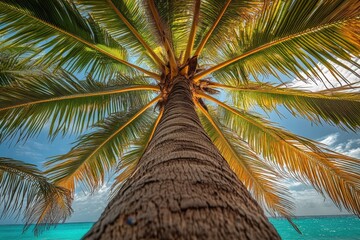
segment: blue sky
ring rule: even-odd
[[[353,157],[360,158],[360,136],[356,133],[343,131],[335,127],[327,125],[317,126],[303,119],[297,119],[293,117],[285,111],[281,112],[285,115],[281,118],[275,114],[270,114],[270,120],[280,123],[279,125],[293,132],[302,136],[317,140],[326,145],[331,149]],[[28,142],[15,145],[2,144],[0,147],[0,156],[9,157],[31,163],[36,164],[41,168],[43,163],[50,157],[56,155],[65,153],[70,150],[72,142],[76,139],[74,135],[63,138],[58,137],[52,143],[47,140],[46,129],[36,138],[29,139]],[[287,181],[285,184],[289,187],[296,205],[295,215],[319,215],[342,214],[348,214],[346,210],[340,212],[329,199],[325,199],[309,186],[293,181]],[[112,183],[108,182],[98,191],[91,195],[89,193],[79,190],[76,192],[73,207],[74,213],[68,221],[85,222],[96,221],[107,204],[109,190]],[[299,81],[294,80],[294,85],[301,88],[306,87],[310,90],[319,90],[325,88],[321,83],[316,83],[305,84]],[[14,223],[14,219],[8,218],[6,219],[0,219],[0,224]],[[347,74],[347,80],[353,82],[360,80],[353,75]]]

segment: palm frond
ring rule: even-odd
[[[0,21],[6,23],[1,25],[0,30],[2,34],[11,32],[14,33],[5,38],[10,42],[7,47],[23,45],[35,46],[40,50],[37,54],[38,57],[41,52],[41,61],[49,65],[54,64],[67,65],[67,68],[80,71],[103,66],[104,61],[111,65],[116,63],[120,63],[126,66],[140,71],[149,76],[159,79],[157,74],[144,69],[127,61],[126,57],[126,49],[115,41],[89,16],[86,18],[81,15],[75,5],[68,2],[60,0],[52,1],[47,4],[43,4],[39,1],[23,1],[1,0],[0,5],[2,10],[0,13]],[[126,67],[121,70],[127,71]]]
[[[355,132],[360,126],[360,115],[355,113],[360,112],[360,94],[356,92],[345,92],[349,90],[355,90],[358,88],[352,85],[348,85],[316,92],[313,92],[276,85],[268,83],[260,83],[248,82],[248,83],[237,87],[221,84],[213,83],[213,87],[230,90],[226,92],[231,95],[233,100],[234,105],[242,109],[248,109],[257,105],[266,111],[276,110],[279,105],[283,105],[292,115],[305,117],[309,120],[315,123],[321,123],[321,119],[330,124],[334,124],[343,128],[347,127]]]
[[[277,127],[272,126],[270,122],[246,112],[238,110],[227,105],[210,97],[206,98],[215,102],[224,109],[222,117],[224,125],[228,126],[241,136],[251,147],[257,154],[261,154],[263,158],[277,165],[282,172],[306,184],[311,184],[318,192],[322,193],[326,192],[336,205],[340,208],[343,206],[348,210],[360,216],[360,175],[358,174],[360,170],[360,160],[339,154],[322,147],[314,141],[301,137],[295,135]]]
[[[165,13],[161,11],[163,6],[168,6],[169,4],[170,3],[166,4],[167,3],[162,4],[162,0],[158,1],[152,0],[148,0],[144,1],[144,3],[148,11],[148,15],[150,16],[149,20],[153,23],[153,28],[157,30],[157,34],[160,38],[168,58],[169,66],[173,75],[177,73],[177,66],[176,57],[173,46],[174,42],[175,41],[171,41],[171,39],[170,35],[167,31],[166,26],[163,24],[167,22],[162,17],[164,16],[160,13]],[[169,14],[173,13],[175,12],[170,11]]]
[[[190,38],[190,34],[193,24],[192,26],[193,21],[189,20],[196,18],[195,10],[197,11],[196,5],[196,1],[190,0],[179,1],[161,0],[155,0],[154,3],[156,7],[162,26],[166,36],[169,40],[170,44],[172,47],[176,58],[181,58],[185,61],[184,55]]]
[[[116,166],[118,159],[122,154],[130,145],[134,139],[140,137],[144,125],[147,125],[150,120],[149,113],[145,111],[161,98],[157,97],[151,101],[135,113],[127,113],[122,112],[111,116],[103,121],[99,122],[96,126],[96,130],[79,138],[71,151],[66,154],[55,157],[45,164],[48,169],[46,172],[52,180],[58,185],[74,191],[76,182],[81,182],[87,188],[93,190],[102,184],[107,173]]]
[[[196,105],[200,110],[200,117],[203,127],[228,163],[232,169],[258,202],[273,215],[277,213],[288,218],[292,216],[293,204],[289,199],[290,199],[289,191],[280,182],[281,176],[275,172],[273,168],[260,159],[255,152],[253,152],[246,142],[245,142],[238,136],[235,133],[223,126],[213,117],[199,104]]]
[[[80,9],[84,8],[84,12],[88,12],[103,26],[104,26],[111,35],[115,39],[134,54],[139,54],[144,53],[144,49],[148,52],[144,55],[152,58],[157,65],[157,67],[160,71],[163,67],[164,63],[154,51],[157,47],[156,39],[154,39],[151,29],[147,28],[145,13],[142,8],[141,9],[136,1],[123,1],[101,0],[89,1],[77,0],[76,2],[80,4]]]
[[[223,7],[222,8],[219,14],[210,28],[207,32],[205,36],[204,36],[196,50],[194,55],[197,56],[199,55],[210,37],[212,33],[220,21],[228,7],[231,2],[231,0],[227,0]],[[210,4],[211,7],[213,7],[215,6]],[[210,13],[213,11],[207,11]]]
[[[125,77],[118,76],[118,78],[107,83],[100,83],[95,81],[90,77],[84,81],[80,81],[73,76],[63,71],[56,74],[45,73],[41,76],[31,77],[10,86],[1,87],[0,104],[0,117],[1,141],[10,140],[16,138],[19,140],[25,140],[39,133],[48,123],[49,129],[49,137],[53,138],[60,133],[64,134],[69,133],[79,133],[94,123],[117,111],[125,111],[142,103],[149,100],[152,94],[148,91],[157,91],[159,87],[147,84],[142,78],[132,79],[130,82],[141,84],[128,84],[129,80]]]
[[[26,53],[21,49],[17,49],[16,52],[0,52],[0,87],[9,85],[16,81],[20,81],[28,76],[38,76],[43,74],[44,70],[37,66],[29,67],[35,62],[30,61],[25,64],[21,61],[23,61],[22,55]],[[1,46],[1,41],[0,44]]]
[[[322,63],[331,74],[338,79],[344,78],[333,65],[337,64],[351,71],[340,59],[351,64],[357,65],[353,58],[359,55],[360,49],[358,34],[360,21],[358,11],[360,5],[359,1],[322,1],[299,0],[295,1],[275,1],[267,6],[265,10],[257,17],[241,25],[233,33],[236,37],[225,42],[217,49],[218,53],[213,61],[216,65],[198,74],[195,78],[197,80],[211,73],[220,81],[226,77],[225,73],[232,70],[230,65],[234,63],[250,75],[256,78],[260,75],[272,75],[277,76],[277,72],[293,77],[304,79],[303,71],[311,78],[326,80],[321,69],[317,69],[317,62]],[[216,64],[219,58],[224,60],[220,64]],[[303,19],[300,24],[298,19]]]
[[[48,179],[37,169],[35,165],[24,163],[24,162],[8,158],[0,157],[0,204],[2,211],[0,217],[5,217],[11,215],[18,217],[22,214],[25,222],[25,229],[29,228],[31,223],[36,223],[34,230],[38,234],[42,227],[48,227],[52,224],[65,221],[68,216],[72,213],[71,205],[72,199],[69,191],[63,188],[56,186],[48,181]]]
[[[199,57],[200,59],[204,60],[208,57],[206,55],[218,54],[216,49],[231,38],[235,27],[245,23],[243,22],[259,14],[263,7],[268,4],[269,0],[262,1],[258,0],[225,0],[221,1],[215,0],[202,1],[202,6],[200,16],[199,30],[196,39],[196,43],[197,49],[194,55]],[[204,48],[205,53],[200,58],[200,54]]]
[[[201,0],[196,0],[195,2],[193,18],[191,29],[188,40],[185,52],[184,61],[185,63],[190,57],[192,52],[196,34],[196,32],[198,25],[200,9]]]

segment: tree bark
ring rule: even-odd
[[[138,164],[136,172],[126,181],[116,197],[109,204],[98,221],[86,235],[84,239],[263,239],[280,239],[279,235],[264,215],[263,211],[231,169],[207,135],[201,125],[195,110],[188,81],[184,78],[178,77],[169,95],[163,116],[156,130],[155,134],[146,151]]]

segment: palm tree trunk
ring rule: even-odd
[[[109,204],[98,221],[86,235],[84,239],[280,239],[273,226],[269,223],[262,210],[236,176],[202,128],[195,110],[188,81],[184,78],[178,76],[168,98],[163,116],[158,126],[153,139],[138,164],[137,171],[126,181],[116,197]]]

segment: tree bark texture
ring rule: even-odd
[[[281,239],[276,231],[264,215],[263,211],[231,169],[207,135],[201,125],[195,110],[188,81],[184,78],[178,77],[172,89],[165,107],[164,114],[146,151],[138,164],[136,172],[126,181],[116,197],[109,204],[98,221],[86,235],[83,239],[263,239]]]

